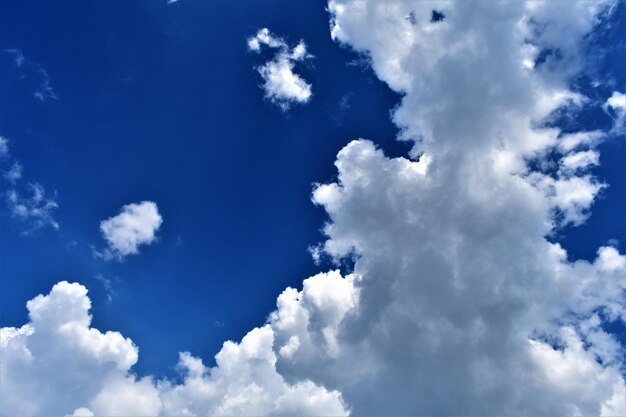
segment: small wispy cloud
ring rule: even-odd
[[[7,55],[12,58],[14,65],[18,72],[18,75],[21,80],[25,80],[32,85],[32,97],[41,102],[44,102],[50,99],[56,100],[60,99],[51,84],[50,76],[47,71],[38,63],[30,60],[26,58],[21,50],[16,48],[8,48],[0,51],[2,53]]]
[[[59,230],[59,225],[52,215],[53,211],[59,207],[56,201],[56,193],[50,198],[46,193],[44,187],[40,184],[35,182],[27,184],[25,192],[21,193],[15,188],[8,190],[6,194],[6,202],[10,215],[24,225],[25,229],[22,233],[26,235],[30,234],[35,231],[47,227]]]
[[[621,132],[625,126],[626,118],[626,94],[617,91],[613,91],[612,95],[607,100],[604,104],[603,109],[614,119],[613,131]]]
[[[111,302],[113,299],[117,294],[113,287],[113,281],[110,279],[101,274],[98,274],[94,276],[95,280],[101,283],[104,288],[108,302]]]
[[[8,182],[14,185],[22,178],[23,168],[23,166],[17,161],[16,160],[8,171],[4,172],[3,176]]]
[[[13,57],[14,61],[16,67],[21,67],[23,64],[25,60],[24,56],[21,50],[17,49],[10,48],[8,49],[4,49],[2,52],[6,53]]]
[[[350,109],[352,105],[351,101],[353,93],[349,92],[342,95],[339,101],[336,109],[331,116],[333,120],[337,125],[341,125],[346,114]]]
[[[313,57],[307,50],[306,44],[302,41],[291,49],[284,39],[274,35],[266,28],[261,28],[254,37],[247,39],[248,50],[259,54],[264,47],[277,50],[272,60],[256,68],[264,81],[262,87],[265,93],[265,97],[285,111],[294,103],[304,104],[309,102],[312,95],[312,86],[299,75],[294,72],[296,63],[305,61]]]
[[[9,152],[8,141],[7,139],[1,136],[0,137],[0,159],[5,158],[9,156]]]
[[[22,180],[24,169],[20,162],[9,157],[9,140],[0,136],[0,158],[5,160],[0,169],[3,178],[8,185],[4,195],[7,210],[10,217],[16,220],[22,228],[22,235],[28,235],[40,229],[48,227],[58,230],[60,226],[54,218],[53,213],[58,207],[56,191],[52,196],[47,194],[44,187],[39,182],[29,182],[23,185]],[[3,168],[8,161],[8,169]]]
[[[40,101],[43,102],[49,99],[53,99],[58,100],[58,96],[52,87],[50,82],[50,78],[46,70],[40,67],[39,66],[38,71],[42,78],[41,85],[39,89],[33,93],[33,96]]]

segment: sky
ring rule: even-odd
[[[387,1],[332,0],[326,2],[141,0],[100,2],[7,1],[0,5],[0,316],[1,327],[0,415],[383,415],[625,415],[626,323],[626,184],[623,165],[626,155],[626,5],[623,1],[539,2]]]

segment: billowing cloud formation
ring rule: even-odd
[[[294,72],[295,64],[312,57],[307,51],[305,43],[301,40],[294,48],[290,48],[284,40],[271,34],[267,27],[259,30],[255,36],[248,39],[248,50],[259,53],[264,46],[277,50],[273,59],[256,68],[264,81],[263,87],[266,98],[278,105],[284,110],[288,109],[292,103],[307,103],[312,95],[311,85],[306,82],[302,77]]]
[[[128,371],[138,360],[138,350],[131,340],[116,332],[103,333],[91,327],[90,304],[86,288],[79,284],[62,281],[55,285],[48,295],[39,295],[27,303],[30,322],[20,328],[2,328],[2,346],[0,415],[43,416],[57,415],[90,416],[121,416],[268,415],[346,415],[339,393],[317,386],[308,380],[289,385],[276,371],[276,356],[273,351],[274,333],[269,325],[252,330],[240,343],[226,342],[216,357],[217,366],[209,370],[200,360],[185,352],[180,355],[179,368],[184,380],[179,386],[167,381],[155,381],[148,377],[140,379]]]
[[[603,184],[593,177],[601,131],[562,134],[557,127],[542,127],[554,112],[584,106],[587,99],[569,90],[567,82],[580,66],[579,45],[607,4],[582,2],[405,1],[372,2],[331,0],[333,39],[369,55],[376,75],[404,96],[393,116],[405,139],[414,142],[410,157],[389,158],[369,140],[354,140],[338,153],[336,182],[315,187],[312,200],[327,211],[326,240],[314,251],[319,258],[354,259],[354,272],[344,277],[336,270],[305,279],[301,291],[289,287],[278,298],[277,307],[263,327],[252,330],[240,343],[226,342],[217,357],[217,366],[208,370],[199,359],[181,353],[182,383],[137,378],[128,372],[136,348],[120,335],[108,337],[119,347],[108,360],[96,360],[93,352],[104,354],[112,349],[92,349],[84,334],[99,340],[103,337],[88,321],[63,312],[88,304],[83,287],[71,283],[76,298],[58,297],[58,308],[32,313],[56,292],[30,302],[31,323],[20,329],[5,329],[2,369],[4,381],[11,381],[8,395],[0,399],[5,415],[12,406],[32,407],[22,414],[38,415],[47,407],[62,413],[196,415],[235,414],[408,415],[625,415],[624,347],[602,327],[606,321],[626,320],[626,256],[610,245],[599,248],[594,261],[569,261],[565,249],[545,238],[559,227],[583,222]],[[64,356],[74,366],[99,366],[96,389],[83,393],[79,380],[85,373],[37,374],[58,346],[91,353],[91,363],[80,364],[81,354]],[[37,351],[38,323],[45,323],[61,336],[46,338],[49,350]],[[34,396],[28,389],[48,383],[50,396]],[[543,169],[549,162],[547,155],[557,156],[556,169]],[[560,51],[541,60],[537,59],[545,49]],[[446,18],[431,22],[434,9]],[[80,327],[74,334],[61,329]]]
[[[149,201],[143,201],[143,202],[130,204],[123,206],[118,215],[102,221],[99,226],[103,236],[108,244],[108,248],[100,255],[106,259],[113,257],[120,259],[126,256],[139,253],[139,246],[153,243],[156,239],[156,233],[162,224],[163,220],[158,210],[156,203]]]

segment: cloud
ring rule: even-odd
[[[425,174],[410,166],[419,162],[387,157],[369,141],[354,141],[340,152],[337,162],[339,171],[338,182],[318,186],[313,195],[314,201],[323,206],[332,218],[325,230],[329,237],[322,250],[337,258],[356,254],[355,273],[361,278],[352,282],[360,301],[343,316],[328,351],[319,340],[324,328],[316,324],[305,297],[293,294],[292,301],[301,308],[279,306],[279,310],[292,312],[284,321],[298,324],[278,338],[285,343],[295,334],[303,347],[279,363],[287,376],[318,375],[314,381],[339,390],[355,414],[485,415],[574,414],[599,414],[602,407],[623,395],[624,382],[620,372],[623,351],[615,339],[598,327],[595,331],[617,349],[607,349],[601,366],[597,361],[595,337],[579,324],[599,311],[624,320],[625,257],[611,247],[601,248],[595,262],[568,263],[565,250],[542,237],[549,231],[549,200],[532,186],[510,174],[498,179],[495,190],[452,188],[440,171],[436,156]],[[374,400],[372,391],[393,400],[382,404]],[[564,371],[560,378],[552,378],[552,365]],[[549,342],[555,339],[565,349],[563,354]]]
[[[22,178],[23,168],[21,164],[17,161],[15,161],[12,165],[10,169],[8,171],[4,172],[4,177],[9,183],[14,184]]]
[[[0,137],[0,158],[4,158],[8,156],[9,155],[8,140],[5,138],[1,136]]]
[[[263,47],[266,46],[271,49],[277,49],[273,59],[256,68],[264,81],[263,87],[266,98],[279,106],[284,110],[288,110],[293,103],[303,104],[308,102],[312,95],[311,85],[305,81],[302,77],[294,72],[295,64],[313,58],[307,51],[305,43],[301,41],[291,49],[284,40],[271,34],[267,28],[263,28],[253,37],[249,38],[247,42],[249,51],[260,53]]]
[[[106,259],[116,258],[121,259],[127,256],[139,253],[139,246],[152,244],[156,239],[156,233],[162,224],[163,220],[158,210],[156,203],[149,201],[145,201],[138,203],[130,204],[123,206],[118,215],[102,221],[100,227],[103,237],[108,242],[108,247],[101,253],[96,253],[100,256]]]
[[[98,394],[104,381],[116,382],[125,378],[125,373],[137,360],[137,348],[131,341],[117,332],[102,332],[89,327],[91,320],[89,313],[91,305],[86,288],[78,284],[63,281],[55,285],[48,296],[39,295],[27,303],[30,322],[19,328],[2,328],[3,359],[0,369],[3,386],[3,395],[0,404],[0,415],[65,415],[89,405],[89,401]]]
[[[605,111],[610,114],[614,119],[614,130],[619,131],[623,128],[626,120],[626,94],[621,93],[615,90],[607,100],[603,106]],[[609,108],[612,112],[612,115],[609,111]]]
[[[21,192],[14,188],[7,191],[5,196],[7,207],[11,216],[22,224],[25,228],[22,234],[29,234],[45,227],[51,227],[54,229],[59,229],[59,225],[52,215],[53,211],[58,208],[58,204],[56,200],[56,195],[52,197],[47,196],[44,187],[38,183],[28,183],[24,193]]]
[[[599,164],[599,155],[597,151],[591,150],[583,151],[569,154],[561,159],[560,163],[563,170],[568,171],[573,171],[587,168],[591,166]]]
[[[77,409],[70,415],[67,417],[95,417],[95,416],[92,411],[86,408],[82,407]]]
[[[210,368],[188,353],[181,353],[178,366],[183,382],[176,384],[166,380],[156,381],[149,377],[139,378],[129,371],[138,359],[138,350],[131,340],[114,331],[103,332],[91,327],[90,302],[86,288],[80,284],[63,281],[55,285],[48,295],[39,295],[27,303],[30,321],[21,328],[2,328],[2,360],[0,366],[3,394],[0,400],[0,415],[46,416],[55,415],[89,416],[226,415],[346,415],[340,394],[335,391],[329,391],[308,381],[291,384],[286,383],[276,370],[276,357],[273,350],[274,332],[269,325],[252,330],[240,343],[226,342],[216,357],[217,366]]]
[[[113,297],[117,296],[117,292],[114,290],[113,285],[113,280],[110,279],[101,274],[95,274],[94,279],[102,284],[106,293],[107,300],[110,302],[113,300]]]
[[[603,136],[588,131],[569,136],[544,124],[558,108],[563,111],[584,105],[585,98],[569,90],[567,81],[583,64],[578,45],[594,25],[605,4],[542,2],[527,3],[394,1],[383,4],[357,1],[330,1],[332,38],[369,56],[377,76],[404,97],[392,115],[404,139],[413,143],[411,159],[387,157],[368,140],[353,141],[337,155],[338,181],[316,187],[312,198],[331,216],[324,230],[328,239],[317,249],[335,259],[353,258],[359,301],[340,323],[331,349],[325,350],[319,340],[303,344],[308,334],[320,328],[305,321],[300,330],[278,336],[285,345],[296,334],[301,346],[279,363],[287,378],[315,375],[314,381],[341,392],[354,414],[489,415],[539,415],[600,414],[619,404],[614,415],[624,414],[623,347],[599,326],[591,328],[583,325],[600,313],[602,320],[626,319],[624,255],[611,247],[600,248],[595,262],[568,262],[565,249],[545,239],[561,226],[583,223],[596,196],[605,186],[588,171],[598,156],[593,147]],[[531,68],[524,61],[536,62],[540,50],[557,48],[561,53]],[[541,170],[555,152],[560,170]],[[433,9],[446,15],[443,21],[429,23]],[[416,169],[425,156],[431,160],[426,169]],[[416,25],[404,18],[413,13]]]
[[[56,192],[52,197],[46,195],[44,187],[40,184],[36,182],[27,183],[25,187],[21,185],[20,181],[23,175],[23,166],[16,160],[13,161],[9,169],[3,172],[3,178],[7,181],[9,185],[8,189],[4,192],[5,201],[8,212],[11,217],[18,221],[23,228],[22,234],[28,235],[40,229],[47,227],[51,227],[54,229],[59,229],[59,225],[53,216],[53,211],[58,208]],[[0,136],[0,159],[7,159],[9,153],[8,140]]]
[[[28,87],[33,98],[40,102],[44,102],[50,99],[58,100],[58,96],[51,84],[50,77],[48,73],[41,65],[26,58],[20,49],[14,48],[9,49],[4,49],[0,52],[12,58],[14,67],[17,71],[16,74],[21,83],[25,83]]]
[[[46,70],[39,66],[37,72],[41,78],[41,84],[39,89],[32,94],[38,101],[44,102],[49,99],[53,99],[58,100],[58,97],[55,91],[51,85],[50,78]]]
[[[10,49],[5,49],[1,52],[3,52],[13,57],[15,66],[19,68],[20,67],[24,64],[25,59],[23,54],[21,50],[17,49],[9,48]]]

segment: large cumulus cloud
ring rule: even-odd
[[[88,300],[82,285],[62,283],[29,303],[31,323],[20,329],[3,329],[2,379],[10,382],[1,402],[4,415],[21,406],[22,414],[41,415],[49,408],[62,413],[196,415],[238,414],[395,415],[621,415],[625,414],[624,347],[602,327],[605,320],[626,320],[626,257],[612,246],[599,247],[595,261],[570,261],[565,249],[547,238],[559,228],[583,223],[604,184],[592,175],[602,131],[563,133],[546,125],[556,110],[566,112],[586,104],[588,99],[568,89],[568,81],[582,65],[579,45],[610,4],[599,2],[486,2],[404,0],[380,2],[330,0],[333,39],[369,56],[376,75],[404,97],[392,115],[404,138],[415,145],[407,157],[389,158],[369,140],[354,140],[337,154],[337,180],[316,186],[311,199],[328,213],[324,241],[314,250],[315,258],[338,262],[347,257],[354,260],[354,271],[346,277],[335,270],[304,279],[302,290],[288,288],[278,297],[277,306],[265,325],[250,332],[240,343],[226,342],[216,357],[218,366],[208,369],[200,359],[183,352],[179,365],[184,377],[181,383],[138,378],[129,371],[138,354],[132,342],[116,333],[102,333],[89,327]],[[70,368],[91,370],[89,383],[81,384],[84,372],[55,373],[58,352],[70,352]],[[556,169],[546,169],[554,157]],[[432,19],[434,9],[444,18]]]
[[[103,333],[91,327],[90,304],[86,288],[80,284],[63,281],[55,285],[48,295],[40,295],[28,302],[30,322],[22,328],[2,328],[2,361],[0,365],[0,378],[2,382],[2,399],[0,403],[0,416],[99,415],[103,416],[210,415],[346,415],[340,393],[325,389],[305,379],[289,385],[276,370],[276,356],[273,350],[274,333],[270,325],[254,329],[239,343],[227,342],[216,356],[217,366],[212,369],[205,367],[201,360],[181,352],[179,366],[184,381],[179,385],[166,381],[154,381],[151,377],[138,378],[129,370],[138,360],[138,350],[131,340],[116,332]]]

